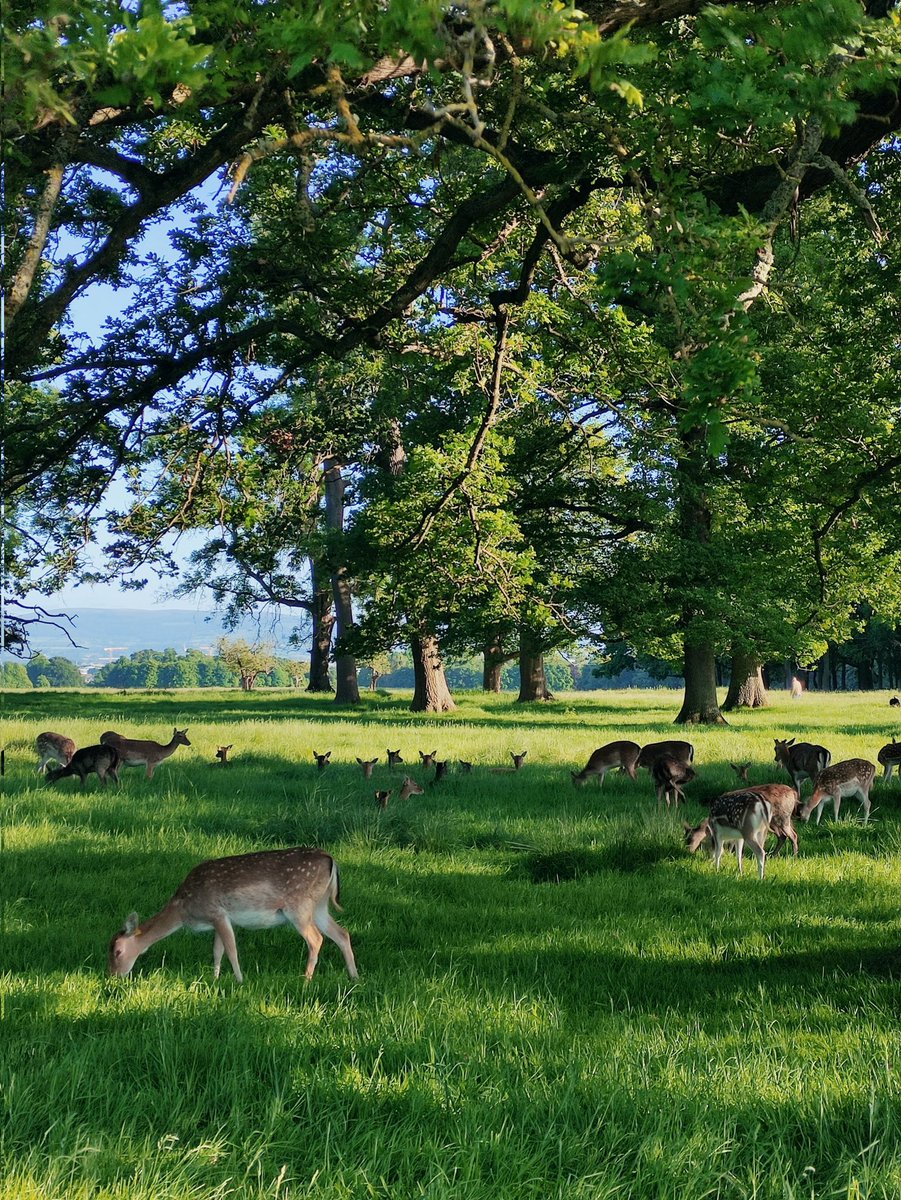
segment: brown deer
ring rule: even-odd
[[[164,908],[139,926],[137,913],[131,913],[109,944],[108,965],[110,974],[122,976],[129,974],[137,958],[155,943],[184,926],[195,931],[215,931],[213,951],[214,977],[219,977],[223,951],[227,954],[238,983],[243,982],[234,935],[234,927],[265,928],[291,923],[307,943],[309,953],[304,977],[309,980],[315,971],[324,934],[340,946],[350,978],[358,977],[349,934],[330,916],[329,903],[340,909],[339,871],[333,858],[321,850],[301,848],[264,851],[206,861],[191,870]]]
[[[750,762],[736,764],[731,762],[728,764],[743,783],[749,783],[749,777],[748,773],[752,763]]]
[[[901,777],[901,744],[893,738],[892,743],[887,744],[880,749],[877,756],[877,761],[884,769],[883,778],[886,782],[891,779],[894,770],[897,766]]]
[[[404,760],[401,756],[399,748],[396,752],[389,749],[386,751],[387,755],[388,765],[389,769],[393,769],[397,765],[403,764]]]
[[[652,775],[655,783],[658,807],[665,799],[667,807],[677,807],[684,796],[682,785],[689,782],[695,778],[696,772],[691,766],[669,755],[663,755],[655,759],[652,768]]]
[[[230,765],[228,757],[229,752],[233,747],[233,743],[225,746],[220,746],[217,748],[215,756],[221,766],[225,766]]]
[[[615,768],[629,775],[632,780],[636,779],[636,766],[640,751],[639,745],[631,741],[623,740],[609,743],[595,750],[591,755],[585,767],[579,772],[571,772],[571,778],[575,786],[582,786],[590,777],[595,776],[599,778],[599,786],[603,786],[604,779],[607,772]]]
[[[101,744],[115,748],[119,755],[120,764],[127,767],[136,766],[146,766],[146,779],[152,779],[156,766],[169,757],[181,746],[191,746],[187,736],[187,729],[181,730],[174,728],[172,738],[168,744],[164,745],[151,740],[139,740],[129,739],[111,731],[105,732],[100,739]]]
[[[380,809],[386,809],[389,801],[393,793],[393,789],[391,790],[376,790],[374,793],[376,803]]]
[[[399,800],[406,800],[412,795],[420,795],[424,794],[424,789],[416,782],[411,777],[407,776],[403,780],[399,794]]]
[[[39,758],[37,769],[37,774],[44,774],[50,762],[64,767],[68,766],[77,749],[73,740],[63,735],[52,732],[45,732],[38,735],[34,742]]]
[[[863,824],[867,824],[871,806],[869,795],[876,773],[876,766],[867,760],[854,758],[837,763],[822,771],[816,779],[813,793],[801,809],[799,815],[802,820],[808,820],[813,810],[817,809],[817,824],[819,824],[826,801],[832,799],[835,819],[838,819],[841,802],[844,798],[859,798],[863,814]]]
[[[889,707],[901,707],[901,699],[895,695],[894,697],[890,698],[889,703]]]
[[[355,759],[362,769],[363,777],[368,780],[372,777],[374,766],[379,762],[378,756],[372,760],[363,760],[358,757]]]
[[[332,751],[329,751],[322,754],[312,751],[313,756],[317,764],[317,768],[320,772],[326,769],[330,764],[330,760]]]
[[[525,751],[518,754],[511,752],[510,753],[514,765],[510,767],[499,767],[489,768],[491,774],[510,774],[521,770],[528,752],[529,751]]]
[[[800,802],[797,791],[785,784],[762,784],[736,790],[725,795],[744,795],[755,794],[760,796],[770,804],[772,812],[770,823],[770,832],[778,838],[774,849],[769,853],[771,857],[779,853],[786,841],[791,842],[794,856],[798,855],[798,837],[792,820],[800,808]]]
[[[472,772],[473,768],[473,763],[469,761],[463,760],[459,760],[459,765],[461,773],[465,773],[468,774]]]
[[[429,769],[435,765],[437,750],[427,753],[420,751],[418,752],[421,761],[420,765],[423,770]]]
[[[690,742],[678,740],[667,740],[656,743],[650,743],[641,749],[635,765],[651,771],[655,760],[665,755],[689,766],[693,762],[694,754],[694,748]]]
[[[685,845],[693,853],[708,837],[712,839],[716,869],[719,870],[723,849],[728,842],[735,842],[739,874],[743,874],[743,850],[746,842],[757,860],[759,877],[763,880],[766,860],[765,843],[772,816],[770,802],[752,790],[735,792],[720,797],[712,803],[708,817],[695,828],[686,825]]]
[[[445,779],[448,775],[449,769],[449,760],[444,760],[442,761],[435,761],[435,774],[431,782],[433,784]]]
[[[102,786],[107,786],[107,779],[111,778],[118,783],[118,769],[121,763],[118,751],[113,746],[97,745],[76,750],[67,765],[47,770],[45,776],[47,781],[53,783],[64,777],[77,776],[84,788],[88,774],[96,773]]]
[[[774,739],[775,762],[783,767],[790,775],[794,788],[800,794],[801,783],[806,779],[815,780],[820,773],[830,765],[832,755],[824,746],[803,742],[797,744],[794,738],[787,740]]]

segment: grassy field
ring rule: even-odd
[[[847,802],[840,821],[800,827],[801,856],[772,859],[761,884],[751,859],[741,879],[730,856],[717,876],[709,859],[683,852],[679,817],[656,811],[647,773],[574,790],[568,776],[604,741],[686,736],[695,742],[699,779],[688,787],[687,819],[701,818],[699,801],[736,785],[727,762],[752,760],[751,782],[779,781],[771,739],[794,735],[825,743],[834,759],[875,754],[900,728],[884,694],[786,697],[721,729],[675,732],[676,692],[579,693],[531,712],[503,698],[463,695],[458,712],[442,718],[409,715],[406,698],[370,696],[353,715],[295,693],[36,691],[2,696],[3,790],[0,883],[0,1200],[108,1198],[501,1198],[505,1200],[708,1197],[814,1200],[901,1196],[901,947],[901,786],[876,784],[869,826]],[[313,982],[303,983],[304,944],[289,928],[237,932],[244,986],[229,971],[212,981],[212,936],[181,932],[151,948],[126,980],[105,977],[105,946],[131,908],[145,917],[161,907],[190,868],[201,859],[293,844],[321,845],[341,862],[344,914],[362,977],[351,984],[336,946],[327,941]],[[67,780],[50,787],[35,776],[34,736],[49,728],[91,745],[106,728],[166,741],[176,724],[192,739],[147,782],[142,770],[125,771],[119,788]],[[399,748],[416,779],[419,749],[478,765],[381,812],[372,790],[400,783],[384,767],[386,747]],[[529,752],[521,774],[489,774],[521,749]],[[233,766],[212,765],[221,743],[233,743]],[[354,759],[383,759],[367,784]],[[332,750],[333,766],[318,774],[312,751]]]

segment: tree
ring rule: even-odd
[[[247,691],[252,690],[259,676],[272,671],[276,664],[271,644],[251,645],[244,639],[236,639],[220,638],[217,644],[217,651],[225,667],[233,671],[238,675],[241,689]]]

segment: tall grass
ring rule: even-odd
[[[410,715],[404,698],[369,696],[354,714],[296,694],[43,692],[5,694],[2,741],[6,749],[0,867],[0,1199],[262,1197],[743,1198],[897,1197],[901,1192],[899,850],[898,783],[877,784],[868,827],[847,803],[840,822],[800,828],[801,856],[771,859],[764,882],[683,852],[679,819],[656,810],[647,773],[574,790],[568,777],[598,745],[620,736],[645,742],[673,735],[674,692],[575,694],[534,710],[474,693],[444,719]],[[150,949],[126,980],[105,977],[105,946],[130,908],[145,916],[162,906],[188,870],[203,858],[291,844],[318,844],[336,855],[342,867],[342,902],[362,976],[351,984],[336,946],[326,943],[314,981],[302,981],[305,947],[291,930],[237,931],[245,983],[211,977],[212,938],[179,933]],[[698,800],[736,785],[728,763],[751,760],[753,782],[782,779],[773,762],[773,737],[808,736],[842,757],[870,757],[897,731],[886,695],[808,696],[735,717],[728,728],[692,731],[700,777],[689,788],[688,820],[702,815]],[[140,770],[124,771],[120,787],[38,780],[33,737],[51,728],[89,745],[107,728],[166,741],[175,723],[192,738],[147,781]],[[418,750],[477,765],[381,813],[371,793],[401,783],[384,765],[388,747],[400,747],[410,774],[419,779]],[[529,755],[520,773],[490,774],[524,748]],[[332,767],[317,773],[311,752],[332,749]],[[222,743],[233,743],[233,766],[212,765]],[[368,783],[354,761],[382,758]]]

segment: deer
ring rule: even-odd
[[[787,784],[761,784],[726,793],[725,796],[755,794],[760,796],[770,804],[772,812],[769,831],[776,836],[777,841],[773,850],[769,852],[770,857],[778,855],[787,840],[791,842],[793,850],[793,856],[798,857],[798,836],[793,824],[793,819],[800,807],[798,793]]]
[[[187,729],[181,730],[173,727],[173,736],[169,743],[164,745],[151,740],[135,740],[126,738],[112,731],[105,732],[100,739],[102,745],[110,746],[117,749],[121,766],[146,766],[146,779],[152,779],[156,766],[173,754],[179,746],[191,746],[187,736]]]
[[[490,773],[495,774],[510,774],[521,770],[528,752],[529,751],[525,751],[518,754],[510,752],[513,763],[513,767],[498,767],[490,768]]]
[[[356,761],[360,766],[365,779],[371,779],[374,767],[379,761],[378,756],[372,760],[363,760],[358,757],[357,756]]]
[[[87,776],[92,773],[96,773],[103,787],[107,787],[107,780],[110,776],[115,782],[119,782],[118,771],[121,761],[118,750],[114,747],[106,745],[96,745],[76,750],[67,765],[48,769],[45,775],[47,782],[54,783],[63,777],[76,776],[80,779],[82,788],[85,786]]]
[[[316,762],[318,771],[323,771],[330,765],[331,751],[322,754],[312,751],[313,756]]]
[[[233,743],[226,746],[220,746],[217,748],[215,756],[221,766],[225,767],[225,766],[230,765],[228,758],[229,751],[233,748]]]
[[[793,738],[789,740],[774,739],[775,763],[783,766],[792,779],[793,786],[800,796],[801,784],[805,778],[815,780],[822,770],[828,767],[831,761],[831,754],[824,746],[803,742],[797,744]]]
[[[49,764],[53,763],[63,767],[68,766],[77,749],[73,740],[63,735],[52,732],[45,732],[38,735],[35,740],[35,747],[39,757],[37,769],[37,774],[44,774]]]
[[[257,852],[202,862],[190,871],[163,909],[140,925],[136,912],[129,914],[122,929],[113,936],[108,948],[108,967],[110,975],[128,976],[137,958],[157,942],[184,927],[197,931],[214,931],[213,958],[214,978],[219,978],[222,955],[226,952],[238,983],[243,982],[233,927],[266,928],[291,923],[309,947],[304,978],[311,979],[316,967],[324,934],[341,948],[349,978],[359,978],[348,932],[331,917],[330,904],[341,910],[339,872],[336,861],[322,850],[299,847]]]
[[[397,765],[403,764],[404,760],[401,756],[399,748],[396,752],[389,749],[386,751],[387,755],[388,765],[389,769],[393,769]]]
[[[663,755],[654,760],[652,773],[656,788],[657,802],[659,808],[665,798],[667,809],[671,803],[676,808],[685,797],[681,786],[695,778],[696,772],[691,766],[669,755]]]
[[[449,760],[435,761],[435,774],[431,782],[434,785],[447,777],[449,770]]]
[[[467,774],[472,773],[473,767],[473,763],[465,760],[459,760],[459,766],[461,773]]]
[[[731,762],[728,764],[742,782],[747,784],[750,783],[748,773],[752,764],[749,760],[749,762],[738,764]]]
[[[895,695],[894,697],[890,698],[889,703],[889,707],[901,707],[901,699]]]
[[[799,699],[803,697],[804,687],[801,680],[794,676],[793,675],[790,686],[790,694],[793,699]]]
[[[735,842],[739,875],[743,874],[743,850],[746,842],[757,860],[759,880],[764,878],[766,856],[765,843],[772,817],[772,809],[769,801],[752,789],[723,795],[712,802],[708,817],[694,828],[685,823],[685,845],[693,853],[709,837],[713,842],[715,865],[718,872],[724,847],[727,842]]]
[[[635,766],[652,771],[654,761],[661,756],[668,756],[687,765],[693,763],[694,753],[694,748],[690,742],[678,740],[668,740],[660,742],[648,744],[640,750]]]
[[[599,786],[603,786],[606,773],[616,767],[620,772],[628,774],[631,779],[636,780],[636,765],[640,752],[639,744],[631,741],[622,740],[609,743],[595,750],[591,755],[585,767],[579,772],[570,772],[573,784],[578,787],[584,785],[590,777],[595,776],[599,778]]]
[[[398,799],[402,801],[406,800],[412,795],[420,795],[424,794],[424,789],[410,777],[406,776],[402,782],[401,788],[399,792]]]
[[[419,751],[421,769],[426,770],[435,765],[437,750],[427,753]]]
[[[877,761],[884,769],[883,779],[887,782],[891,779],[894,770],[897,766],[901,777],[901,744],[893,738],[892,743],[887,744],[880,749],[877,756]]]
[[[377,790],[374,792],[374,796],[376,803],[380,809],[386,809],[389,801],[393,793],[393,789],[391,790]]]
[[[876,773],[876,766],[867,760],[854,758],[837,763],[821,771],[815,782],[813,793],[798,813],[800,818],[807,821],[816,807],[817,813],[817,824],[819,824],[826,801],[832,799],[835,819],[838,819],[842,798],[859,798],[863,814],[863,825],[867,824],[871,806],[869,795]]]

